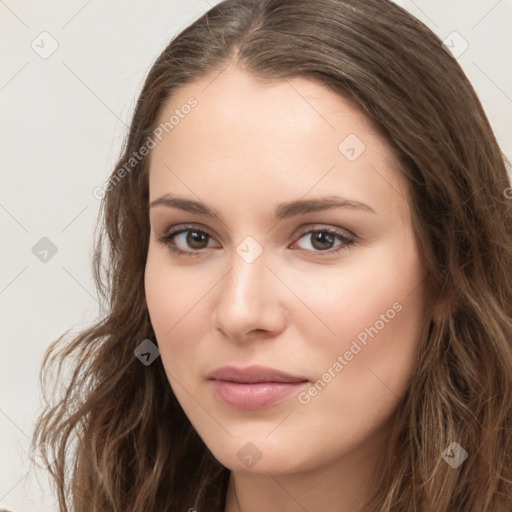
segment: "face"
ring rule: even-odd
[[[407,187],[388,146],[366,117],[349,102],[318,83],[299,78],[286,81],[264,82],[233,68],[181,88],[159,117],[162,123],[176,116],[151,153],[150,175],[151,231],[144,285],[151,319],[169,382],[186,415],[216,458],[233,471],[288,473],[306,471],[336,463],[354,453],[375,452],[384,445],[391,419],[415,369],[425,304],[424,272],[413,233]]]

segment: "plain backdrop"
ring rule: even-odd
[[[1,39],[0,94],[0,154],[1,168],[0,219],[2,232],[0,289],[1,327],[0,388],[0,506],[19,512],[57,510],[43,473],[37,481],[35,472],[29,472],[28,442],[40,404],[38,376],[43,354],[49,343],[70,328],[73,335],[95,319],[99,310],[91,269],[93,231],[100,204],[91,191],[105,182],[118,156],[138,94],[150,66],[173,37],[217,2],[201,0],[112,1],[87,0],[54,1],[0,0]],[[505,155],[511,160],[512,70],[509,60],[512,48],[512,0],[402,0],[398,2],[461,53],[457,58],[478,93]]]

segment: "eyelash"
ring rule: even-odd
[[[180,256],[195,257],[201,256],[205,251],[205,249],[190,251],[183,251],[175,246],[173,240],[177,235],[191,231],[209,236],[210,238],[214,238],[209,232],[192,225],[187,225],[170,231],[162,236],[157,238],[158,243],[162,244],[168,247],[171,251]],[[336,230],[324,228],[319,228],[317,229],[311,229],[301,233],[299,239],[307,235],[315,233],[326,233],[331,236],[335,236],[343,242],[337,248],[324,251],[310,251],[304,250],[304,254],[309,255],[331,256],[340,252],[351,248],[355,243],[354,239]]]

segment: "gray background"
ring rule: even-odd
[[[2,186],[0,196],[0,218],[3,240],[1,247],[0,306],[2,314],[1,330],[0,387],[0,504],[18,512],[56,510],[44,473],[28,472],[28,440],[40,402],[38,374],[43,354],[49,343],[70,328],[73,335],[94,320],[99,311],[91,271],[92,237],[100,202],[91,194],[94,188],[104,184],[117,158],[137,96],[150,66],[172,37],[216,3],[203,0],[104,1],[88,0],[31,2],[19,0],[0,0],[0,13],[2,38],[0,76],[0,121]],[[458,59],[481,99],[504,153],[511,159],[512,69],[510,65],[512,0],[399,0],[400,4],[420,19],[459,53],[470,44]],[[42,237],[47,237],[57,249],[56,255],[50,253]]]

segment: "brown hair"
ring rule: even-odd
[[[443,49],[441,40],[405,10],[386,0],[228,0],[217,5],[183,31],[167,46],[150,71],[138,100],[123,153],[111,176],[116,174],[151,136],[162,108],[178,88],[233,63],[260,79],[273,80],[302,77],[317,81],[355,102],[382,130],[410,187],[415,232],[428,273],[429,310],[416,371],[399,409],[387,460],[368,510],[372,512],[454,512],[509,512],[512,502],[512,202],[504,196],[510,184],[502,154],[478,98],[456,60]],[[145,367],[133,354],[143,339],[155,339],[144,296],[144,274],[149,235],[148,194],[148,157],[107,190],[103,202],[94,260],[95,279],[108,314],[66,344],[62,336],[48,349],[42,376],[60,375],[69,361],[72,371],[64,392],[55,403],[48,403],[37,424],[32,444],[45,447],[49,469],[56,482],[61,510],[108,512],[118,511],[223,510],[229,470],[216,461],[193,428],[173,394],[160,359]],[[449,466],[440,455],[455,441],[470,455],[456,470]]]

